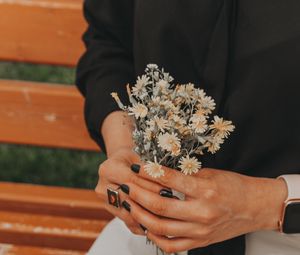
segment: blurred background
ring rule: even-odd
[[[49,185],[84,188],[94,188],[98,179],[98,173],[97,172],[99,164],[104,160],[105,156],[103,153],[93,152],[87,152],[63,149],[50,149],[31,146],[0,144],[0,181],[5,181],[20,182]],[[61,67],[46,65],[41,65],[6,62],[0,62],[0,79],[7,79],[56,83],[60,83],[74,87],[75,68]]]
[[[104,227],[113,217],[104,209],[104,203],[94,191],[98,180],[98,167],[106,157],[88,134],[83,115],[84,99],[75,86],[75,69],[80,57],[85,51],[82,36],[87,27],[82,11],[83,0],[2,0],[0,4],[0,126],[0,255],[85,255]]]

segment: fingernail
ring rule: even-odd
[[[144,227],[141,223],[140,226],[143,230],[145,232],[148,230],[146,229],[148,228]]]
[[[160,194],[160,196],[164,197],[173,198],[173,194],[172,191],[166,189],[162,189],[159,194]]]
[[[131,207],[129,203],[125,201],[124,202],[123,200],[122,205],[129,213],[131,211]]]
[[[131,166],[131,170],[137,174],[140,172],[140,165],[136,164],[132,164]]]
[[[124,184],[123,183],[120,187],[121,190],[125,193],[129,195],[129,186]]]

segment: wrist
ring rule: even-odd
[[[254,220],[257,230],[279,230],[278,224],[281,218],[282,210],[285,200],[287,196],[287,187],[283,179],[261,178],[255,178],[255,184],[252,191],[254,195],[252,198],[252,216]]]
[[[125,148],[129,148],[133,149],[134,145],[132,137],[133,125],[131,120],[127,114],[121,111],[114,111],[107,116],[104,121],[101,128],[101,133],[103,137],[105,144],[108,157],[117,150]]]

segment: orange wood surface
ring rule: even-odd
[[[20,246],[16,245],[0,244],[0,254],[3,255],[82,255],[86,254],[84,252],[68,250],[56,249],[40,247]]]
[[[0,182],[0,255],[83,255],[90,247],[105,225],[112,219],[111,215],[104,210],[103,202],[96,195],[93,190],[86,190]],[[90,138],[83,119],[83,98],[74,86],[53,85],[40,83],[5,80],[0,80],[0,143],[9,143],[24,144],[48,147],[100,151],[98,147]],[[0,48],[0,60],[71,66],[75,66],[84,49],[81,37],[86,27],[82,12],[83,0],[0,0],[0,29],[1,33]]]
[[[107,221],[101,221],[85,219],[78,219],[54,216],[19,213],[0,211],[0,242],[21,245],[37,246],[63,249],[80,250],[85,251],[89,249],[104,227],[107,223]]]
[[[82,53],[84,48],[81,38],[86,26],[82,13],[82,6],[83,0],[0,0],[0,29],[1,33],[0,48],[0,60],[4,60],[63,65],[74,66]]]
[[[20,246],[18,245],[0,244],[0,254],[3,255],[82,255],[86,254],[84,252],[68,250],[55,249],[40,247]]]
[[[113,217],[104,210],[103,201],[98,198],[95,192],[91,190],[57,187],[16,183],[12,183],[0,182],[0,210],[31,213],[34,214],[43,214],[57,216],[94,219],[109,220]]]
[[[0,182],[0,243],[22,246],[43,247],[75,251],[87,251],[105,226],[113,217],[104,210],[104,201],[100,200],[92,190],[76,189],[36,185]]]
[[[26,144],[42,146],[64,148],[78,149],[94,151],[100,151],[97,145],[93,142],[88,133],[83,118],[83,98],[74,86],[50,85],[38,83],[6,80],[0,80],[0,142],[5,143],[9,143]]]

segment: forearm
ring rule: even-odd
[[[107,116],[104,121],[101,128],[101,133],[103,137],[106,147],[108,157],[115,151],[123,147],[133,148],[134,144],[132,138],[133,124],[129,116],[125,113],[121,111],[114,111]]]

